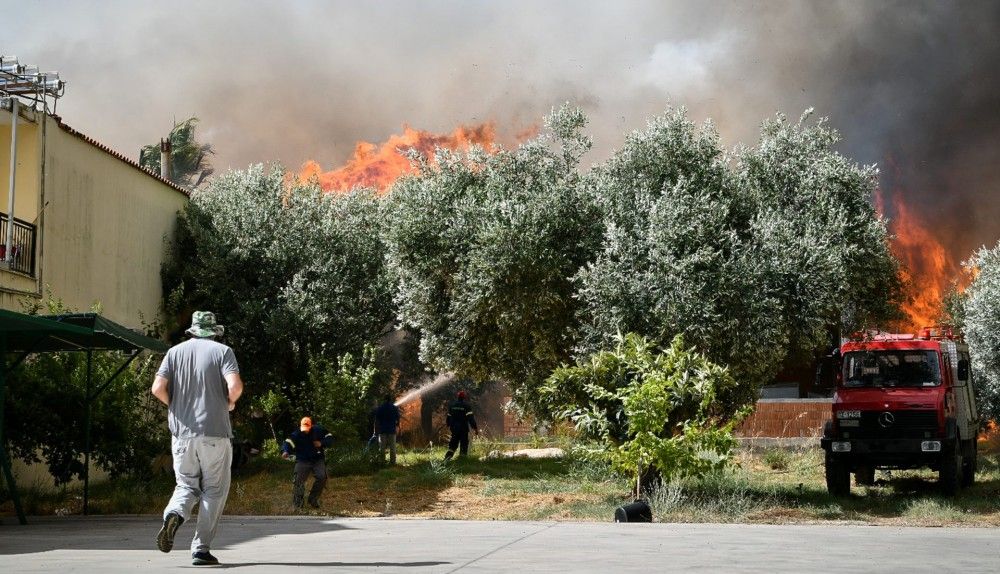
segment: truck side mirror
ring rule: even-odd
[[[968,383],[969,373],[969,361],[966,359],[960,359],[957,366],[958,376],[958,386],[963,386]]]

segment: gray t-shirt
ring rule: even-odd
[[[239,373],[239,368],[232,348],[210,339],[193,338],[169,349],[157,373],[169,381],[168,389],[169,393],[168,420],[171,434],[177,438],[208,437],[232,437],[228,406],[228,389],[224,376],[233,373]]]

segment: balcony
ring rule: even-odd
[[[36,233],[36,226],[16,218],[14,220],[12,249],[13,253],[13,259],[10,264],[10,270],[34,277],[35,271]],[[9,218],[7,214],[0,213],[0,262],[6,260],[6,242]]]

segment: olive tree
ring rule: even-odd
[[[418,174],[398,181],[389,199],[391,215],[386,230],[389,263],[398,281],[397,301],[402,323],[421,332],[421,359],[436,370],[453,371],[476,380],[503,380],[509,383],[523,406],[531,406],[538,384],[557,366],[569,360],[575,339],[577,307],[572,277],[593,254],[598,237],[593,204],[582,189],[578,163],[591,144],[581,133],[585,120],[581,111],[563,107],[546,120],[546,133],[512,150],[499,149],[492,153],[475,148],[464,154],[439,149],[433,158],[417,158]]]
[[[245,375],[259,390],[272,389],[291,391],[308,378],[311,357],[337,358],[348,353],[360,355],[366,344],[374,344],[390,328],[395,315],[392,300],[392,283],[384,263],[385,248],[382,239],[383,205],[372,191],[358,190],[345,195],[323,194],[316,185],[299,185],[279,169],[257,165],[244,170],[231,171],[212,180],[204,190],[196,191],[182,216],[171,260],[164,268],[164,284],[173,314],[183,318],[194,309],[211,309],[226,327],[225,341],[235,349]]]
[[[974,369],[973,379],[979,410],[985,419],[997,420],[1000,415],[1000,242],[992,248],[980,248],[965,265],[974,272],[972,282],[964,293],[963,318],[965,335],[968,341]]]
[[[759,144],[725,153],[711,124],[696,126],[680,108],[653,119],[645,130],[631,133],[621,150],[590,174],[588,184],[602,213],[603,241],[598,256],[577,275],[578,295],[583,302],[581,352],[609,349],[618,333],[636,332],[664,345],[679,334],[714,361],[729,366],[743,389],[740,401],[751,401],[758,386],[773,377],[790,352],[813,349],[824,342],[829,328],[848,327],[891,316],[899,291],[896,262],[890,253],[885,223],[876,213],[870,201],[875,185],[875,169],[858,166],[833,150],[839,136],[822,121],[790,123],[782,117],[763,123]]]

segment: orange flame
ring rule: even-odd
[[[922,327],[935,324],[940,320],[943,310],[944,297],[952,282],[960,279],[960,272],[944,245],[931,229],[903,200],[899,191],[892,193],[894,215],[889,225],[894,236],[891,247],[902,266],[901,276],[909,288],[908,299],[902,307],[907,316],[907,323],[904,327],[914,331]],[[884,214],[884,202],[880,193],[876,199],[878,211]]]
[[[978,437],[978,442],[983,443],[989,443],[993,445],[992,450],[996,450],[997,443],[1000,436],[1000,429],[995,421],[991,420],[988,421],[983,430]]]
[[[403,133],[390,136],[388,140],[378,145],[367,142],[357,142],[352,156],[342,167],[324,172],[319,163],[310,160],[303,165],[298,176],[300,182],[306,183],[315,177],[324,191],[333,192],[346,192],[356,187],[373,187],[384,194],[398,178],[415,170],[404,154],[409,150],[415,150],[430,158],[437,147],[454,150],[467,150],[473,145],[479,145],[490,151],[494,148],[496,137],[495,126],[492,122],[473,126],[460,126],[450,134],[435,134],[403,125]]]

